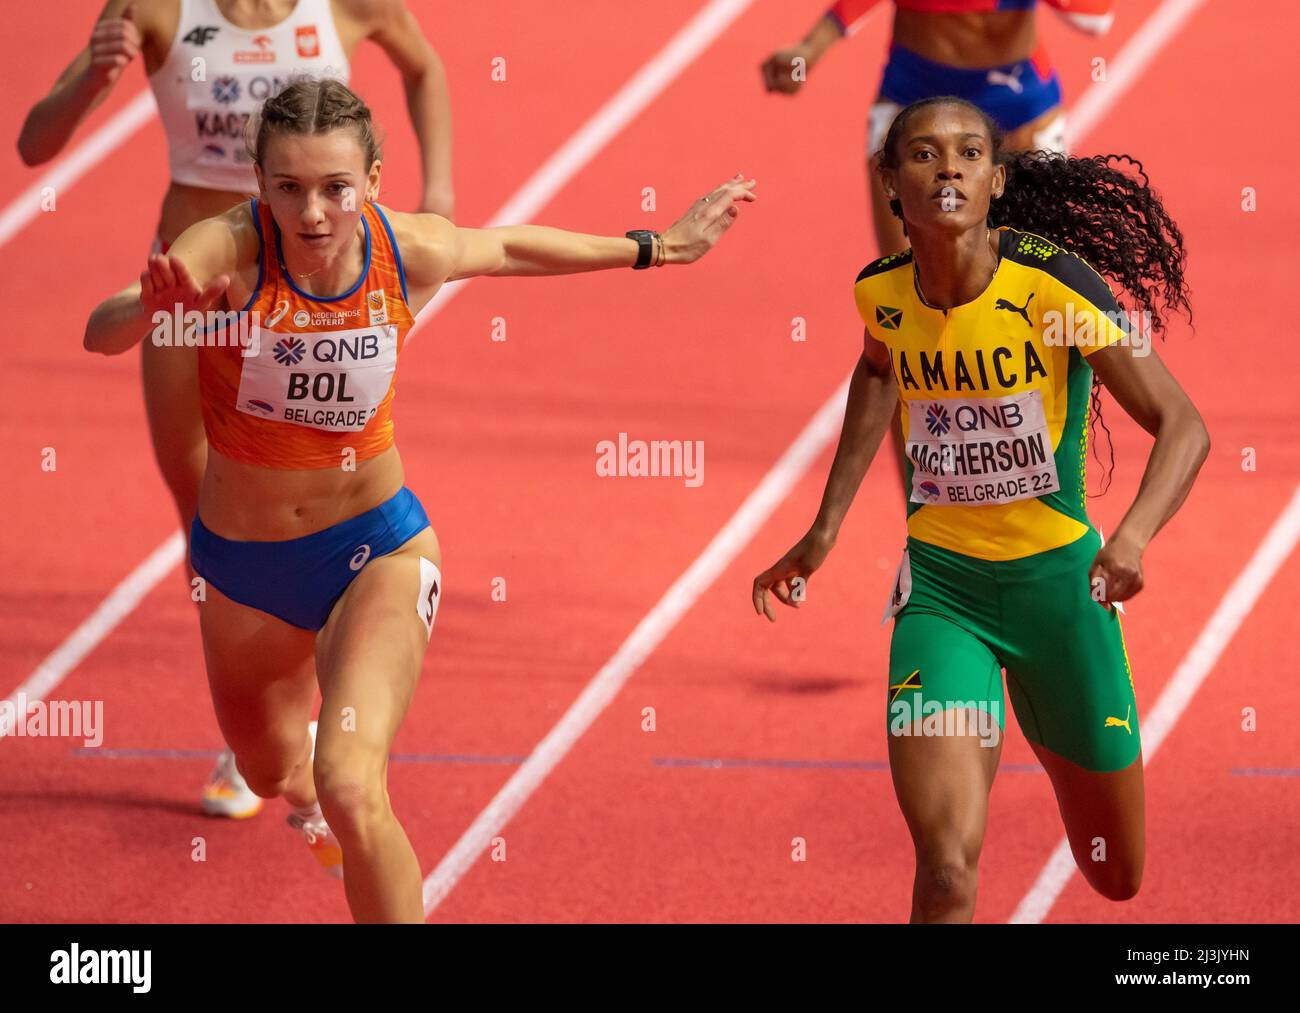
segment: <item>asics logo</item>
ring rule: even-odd
[[[286,300],[279,300],[270,316],[268,316],[265,322],[265,326],[272,327],[276,324],[287,314],[289,307],[289,302]]]
[[[363,544],[356,550],[349,563],[350,569],[354,571],[358,571],[365,565],[369,558],[371,553],[371,547],[367,544]]]

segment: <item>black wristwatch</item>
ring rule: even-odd
[[[645,269],[651,266],[654,255],[654,232],[649,230],[633,230],[626,233],[626,237],[636,240],[638,244],[638,257],[632,269]]]

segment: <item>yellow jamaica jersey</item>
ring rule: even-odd
[[[970,556],[996,561],[1020,558],[1071,543],[1086,532],[1085,473],[1092,371],[1085,357],[1110,344],[1128,342],[1129,328],[1108,284],[1082,260],[1038,236],[1005,228],[999,230],[999,264],[987,289],[973,301],[944,311],[925,304],[917,289],[911,251],[882,258],[864,268],[855,283],[855,300],[869,335],[887,346],[899,387],[905,448],[908,534],[913,538]]]

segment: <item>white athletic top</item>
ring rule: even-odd
[[[215,0],[180,0],[179,29],[163,65],[149,79],[168,140],[171,177],[173,182],[218,190],[255,194],[257,186],[251,159],[245,148],[244,126],[265,100],[279,93],[297,76],[335,77],[347,83],[350,69],[333,18],[329,0],[298,0],[290,16],[271,28],[243,29],[225,19]]]

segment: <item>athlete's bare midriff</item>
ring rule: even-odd
[[[1030,57],[1037,46],[1034,10],[952,14],[897,10],[894,19],[893,42],[929,60],[957,68],[987,68],[1020,61]]]
[[[372,509],[394,496],[404,486],[404,469],[395,444],[374,458],[356,464],[355,472],[336,467],[297,471],[261,467],[232,460],[210,448],[197,508],[204,525],[216,535],[235,540],[268,541],[291,539],[319,531]]]

